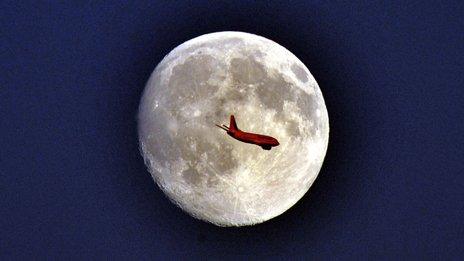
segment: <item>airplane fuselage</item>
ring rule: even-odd
[[[227,134],[236,139],[243,142],[253,144],[260,146],[264,148],[278,146],[279,142],[274,138],[269,136],[258,134],[246,132],[239,130],[235,130],[237,131],[228,131]]]

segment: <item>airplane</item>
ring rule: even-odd
[[[276,138],[274,138],[269,136],[258,134],[241,131],[237,126],[234,115],[230,115],[230,122],[229,127],[223,124],[222,126],[215,124],[218,127],[226,131],[228,135],[240,141],[247,143],[254,144],[259,146],[265,150],[271,150],[272,147],[280,145]]]

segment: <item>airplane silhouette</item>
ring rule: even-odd
[[[259,146],[265,150],[271,150],[272,147],[280,145],[276,138],[274,138],[269,136],[258,134],[241,131],[237,126],[235,120],[234,115],[230,115],[230,125],[228,128],[225,124],[221,126],[217,124],[214,125],[226,131],[228,135],[240,141],[247,143],[254,144]]]

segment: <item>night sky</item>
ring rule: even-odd
[[[400,1],[393,3],[378,1],[218,1],[107,1],[99,3],[88,1],[0,1],[0,259],[86,259],[91,258],[132,259],[227,258],[388,259],[460,259],[464,254],[464,1]],[[192,218],[171,203],[154,183],[144,164],[138,148],[136,115],[141,94],[151,72],[167,53],[182,42],[202,34],[225,30],[242,31],[260,35],[279,43],[295,54],[309,69],[320,85],[329,113],[331,131],[328,152],[320,174],[308,193],[286,213],[260,225],[238,228],[221,228]]]

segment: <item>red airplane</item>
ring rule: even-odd
[[[254,144],[260,146],[265,150],[271,150],[272,147],[280,145],[276,138],[274,138],[269,136],[258,134],[241,131],[237,126],[235,120],[234,115],[230,115],[230,125],[228,128],[225,124],[221,126],[217,124],[214,125],[226,131],[228,135],[242,142]]]

